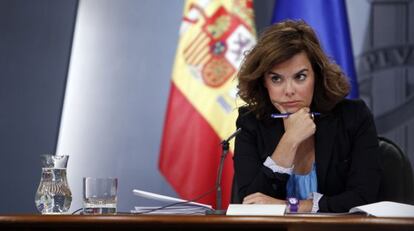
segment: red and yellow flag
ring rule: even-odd
[[[244,52],[252,48],[256,41],[253,19],[253,0],[188,0],[185,5],[179,40],[172,77],[172,81],[160,153],[159,167],[162,173],[180,196],[185,199],[192,199],[206,192],[214,187],[218,168],[221,151],[220,141],[227,137],[235,131],[235,121],[237,117],[237,106],[241,106],[243,102],[236,103],[237,83],[235,76],[244,57]],[[223,198],[223,207],[226,208],[229,202],[233,174],[232,159],[230,154],[226,160],[222,178]],[[214,192],[199,201],[215,206],[215,194]],[[233,144],[231,144],[231,153],[233,152]]]

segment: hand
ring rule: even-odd
[[[243,199],[243,204],[286,204],[286,202],[287,201],[274,198],[258,192],[256,193],[254,193],[247,196]]]
[[[307,199],[309,200],[301,200],[299,206],[298,212],[303,213],[311,212],[312,211],[313,201],[312,199]]]
[[[314,134],[316,130],[316,126],[310,114],[310,109],[306,107],[300,109],[296,112],[290,115],[289,116],[289,117],[284,119],[285,135],[291,140],[298,144],[305,140]]]

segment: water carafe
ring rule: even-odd
[[[56,155],[50,155],[41,155],[42,170],[40,183],[35,196],[35,202],[37,210],[43,214],[60,214],[64,213],[68,211],[70,207],[72,199],[72,194],[69,188],[68,181],[67,183],[66,169],[69,156],[65,155],[60,156]]]

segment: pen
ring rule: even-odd
[[[271,114],[271,118],[286,118],[291,114],[293,113],[282,113],[280,114]],[[309,113],[314,115],[312,116],[317,116],[321,115],[321,113],[315,112],[311,112]]]

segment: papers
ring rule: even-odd
[[[141,190],[135,189],[133,191],[134,195],[149,199],[155,200],[163,202],[174,203],[181,202],[185,202],[188,204],[193,205],[197,205],[202,207],[211,208],[211,206],[209,205],[204,204],[195,202],[191,202],[181,199],[173,197],[171,197],[159,194],[149,192]]]
[[[147,206],[145,207],[137,206],[130,212],[137,214],[193,214],[191,215],[198,214],[204,214],[208,210],[212,210],[212,206],[196,202],[192,202],[177,198],[149,192],[141,190],[133,189],[133,194],[147,199],[159,201],[159,202],[170,203],[163,206]]]
[[[351,213],[360,212],[366,213],[366,214],[378,217],[414,217],[414,206],[412,205],[404,204],[395,202],[385,201],[381,201],[383,202],[379,202],[365,205],[352,208],[349,212]]]
[[[368,215],[379,217],[397,217],[414,218],[414,205],[405,204],[394,202],[387,201],[379,202],[356,207],[350,209],[349,213],[289,213],[285,215],[291,216],[345,216],[349,214],[358,213],[364,213]],[[282,216],[286,214],[285,213],[286,205],[271,205],[249,204],[230,204],[227,211],[227,215],[243,215],[252,216],[256,215],[265,216]]]
[[[158,206],[149,206],[145,207],[137,206],[130,212],[137,214],[205,214],[207,210],[212,210],[212,206],[200,203],[192,202],[177,198],[158,194],[136,189],[134,189],[133,194],[140,197],[152,200],[158,201],[165,204]],[[366,214],[378,217],[410,217],[414,218],[414,206],[412,205],[386,201],[379,202],[351,208],[349,213],[330,214],[328,213],[304,214],[299,213],[288,215],[303,216],[335,216],[356,213],[366,213]],[[230,216],[281,216],[285,215],[286,205],[264,204],[230,204],[226,214]]]
[[[135,206],[135,210],[131,210],[131,213],[140,214],[174,214],[179,215],[177,214],[184,215],[205,215],[206,211],[207,210],[202,207],[195,207],[183,205],[184,206],[173,206],[167,207],[160,209],[160,207],[159,206],[155,206],[151,207],[150,206],[146,207],[141,207]]]
[[[267,216],[283,216],[285,212],[286,208],[286,205],[274,204],[230,204],[227,210],[226,216],[227,215],[248,215]]]

